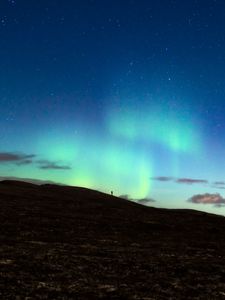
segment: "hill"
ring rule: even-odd
[[[0,182],[0,299],[136,299],[225,299],[225,217],[189,210],[172,210],[147,207],[116,197],[95,191],[83,188],[47,184],[39,186],[29,183],[8,180]]]

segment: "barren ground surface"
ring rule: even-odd
[[[145,207],[122,199],[85,189],[50,185],[39,186],[23,183],[6,181],[0,183],[0,299],[88,299],[144,299],[225,299],[225,218],[219,216],[188,210],[165,210]]]

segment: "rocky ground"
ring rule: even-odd
[[[9,181],[0,182],[0,299],[88,299],[144,299],[225,299],[225,217],[187,210],[171,210],[150,208],[108,195],[86,189],[49,185],[37,186],[32,184]]]

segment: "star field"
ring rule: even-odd
[[[195,0],[187,1],[167,0],[162,2],[142,0],[106,1],[97,0],[77,1],[8,1],[0,3],[0,35],[1,39],[0,56],[0,177],[29,178],[73,185],[78,185],[109,192],[113,190],[115,195],[125,195],[133,199],[155,199],[154,205],[162,207],[192,208],[224,214],[224,203],[225,173],[223,167],[225,163],[225,83],[225,5],[223,1]]]

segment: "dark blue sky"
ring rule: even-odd
[[[106,191],[113,189],[119,194],[127,194],[135,198],[156,198],[156,205],[171,207],[188,207],[195,204],[186,201],[195,194],[201,194],[200,203],[204,202],[204,194],[208,193],[210,203],[223,205],[223,195],[215,199],[216,193],[222,191],[225,184],[215,184],[216,181],[224,182],[225,178],[223,167],[225,163],[225,100],[225,1],[168,1],[93,1],[31,1],[3,0],[0,4],[0,101],[1,105],[0,126],[0,155],[0,175],[52,180],[75,185],[82,185]],[[199,204],[198,209],[219,210],[212,206]],[[24,156],[35,155],[24,163]],[[161,176],[174,179],[161,181]],[[14,154],[18,155],[18,161],[12,158]]]

